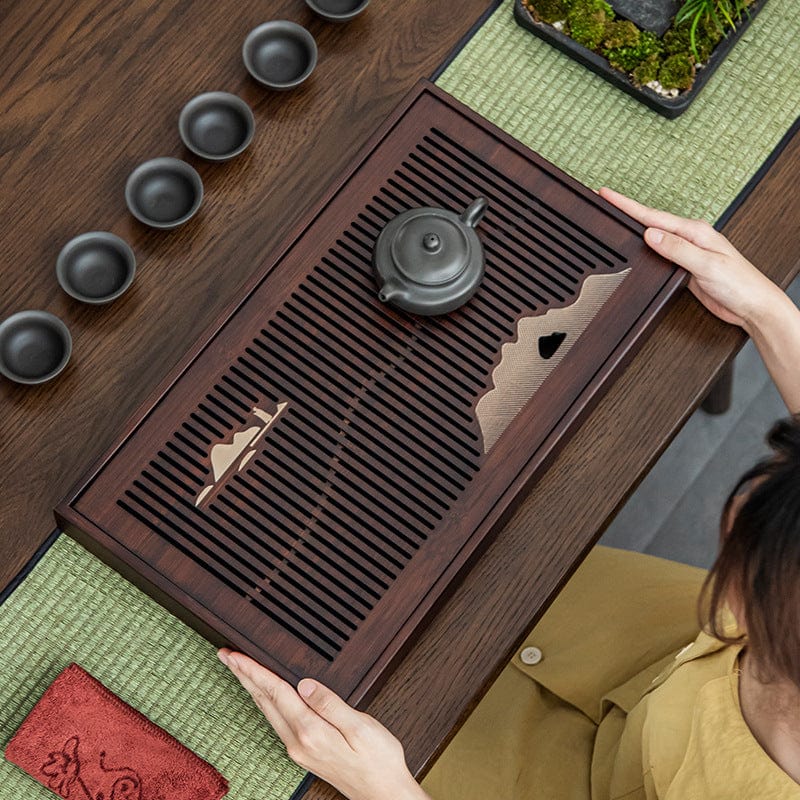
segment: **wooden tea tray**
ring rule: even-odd
[[[428,82],[421,81],[279,251],[268,255],[239,301],[194,347],[122,430],[116,443],[56,510],[57,521],[71,535],[217,644],[239,648],[291,680],[313,675],[356,704],[368,696],[454,581],[498,529],[578,421],[623,366],[682,281],[683,274],[648,250],[641,240],[642,228],[587,189]],[[461,212],[479,194],[488,199],[489,210],[477,230],[485,250],[487,275],[470,303],[446,317],[414,317],[379,303],[371,266],[372,248],[382,227],[401,210],[420,205],[444,206]]]

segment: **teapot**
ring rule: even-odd
[[[443,208],[423,207],[406,210],[389,221],[379,235],[373,253],[373,265],[378,285],[378,300],[406,311],[421,315],[439,315],[449,313],[467,302],[477,290],[483,277],[485,265],[483,248],[475,230],[488,206],[488,200],[479,196],[461,215]]]

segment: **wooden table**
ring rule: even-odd
[[[48,309],[66,320],[74,336],[74,360],[56,382],[34,389],[0,381],[0,587],[13,577],[53,527],[51,508],[108,445],[125,419],[224,307],[279,240],[419,77],[429,75],[486,7],[488,0],[375,2],[364,16],[346,26],[325,25],[296,0],[192,1],[84,0],[74,3],[0,0],[0,208],[4,225],[0,248],[0,318],[23,308]],[[677,301],[646,345],[566,447],[514,517],[441,610],[369,708],[404,741],[411,768],[423,771],[484,691],[523,636],[743,342],[738,331],[712,319],[686,294]],[[184,154],[177,135],[177,112],[194,93],[218,88],[238,93],[254,107],[258,129],[251,151],[227,165],[197,164],[208,193],[199,217],[176,232],[154,232],[138,224],[125,212],[124,179],[136,163],[151,156]],[[800,267],[796,248],[800,219],[800,138],[796,136],[724,230],[734,243],[784,286]],[[128,295],[107,308],[89,308],[69,299],[57,286],[53,268],[58,250],[73,234],[96,229],[112,230],[131,242],[140,260],[137,280]],[[319,41],[321,59],[310,85],[290,94],[268,93],[249,79],[240,63],[240,44],[248,30],[268,18],[290,18],[308,26]],[[334,793],[320,783],[308,797],[331,797]]]

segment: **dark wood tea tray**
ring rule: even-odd
[[[203,336],[122,430],[116,443],[56,510],[57,521],[71,535],[217,644],[239,648],[291,680],[314,675],[355,704],[367,698],[455,579],[481,551],[582,416],[620,370],[683,280],[681,272],[649,251],[641,239],[642,228],[589,190],[427,82],[421,82],[375,135],[322,201],[288,237],[281,251],[270,254],[229,312]],[[473,300],[444,317],[414,317],[379,303],[371,266],[372,248],[383,225],[404,209],[426,204],[461,211],[479,194],[488,200],[489,208],[477,230],[485,251],[487,275]]]

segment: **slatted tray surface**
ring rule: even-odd
[[[112,450],[56,513],[66,530],[215,641],[239,647],[291,679],[313,674],[356,703],[367,695],[456,575],[484,544],[587,405],[609,379],[679,283],[673,269],[645,249],[637,224],[429,84],[423,83],[371,141],[342,180],[265,267],[230,315],[196,346],[133,420]],[[486,278],[470,304],[445,317],[421,319],[380,304],[370,263],[376,238],[389,219],[407,208],[430,204],[460,211],[481,194],[490,207],[478,230],[486,252]],[[550,360],[530,356],[545,333],[567,333],[562,347]]]

